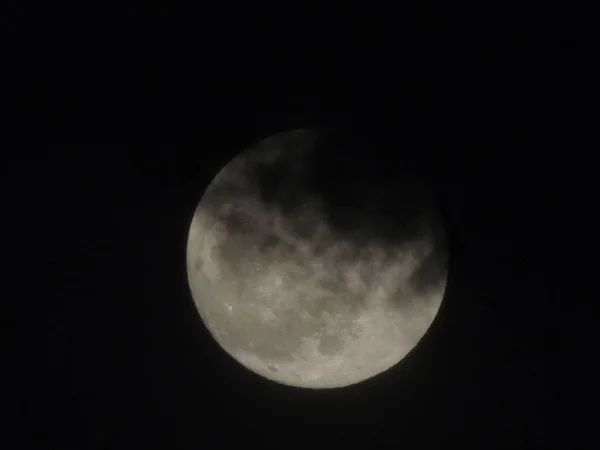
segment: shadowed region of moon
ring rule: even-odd
[[[448,256],[443,226],[433,203],[426,190],[409,171],[395,168],[382,173],[375,163],[353,164],[345,156],[358,145],[369,144],[337,136],[327,136],[306,130],[295,130],[274,136],[243,152],[218,173],[200,200],[190,227],[187,252],[188,278],[193,299],[206,326],[222,348],[245,367],[269,379],[288,385],[315,388],[342,387],[373,377],[395,365],[413,349],[429,328],[440,306],[446,285]]]

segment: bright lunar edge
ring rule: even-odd
[[[442,221],[430,198],[406,173],[399,171],[390,177],[362,176],[356,169],[348,176],[345,163],[318,163],[317,148],[328,145],[316,132],[295,129],[267,139],[240,154],[219,172],[202,196],[191,223],[187,248],[187,270],[191,293],[203,322],[219,345],[240,364],[265,378],[287,385],[310,388],[331,388],[351,385],[372,377],[394,366],[412,350],[430,327],[440,307],[446,285],[448,253]],[[337,143],[341,153],[344,143]]]

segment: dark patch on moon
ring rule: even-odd
[[[284,180],[285,172],[283,168],[277,167],[258,166],[256,170],[256,174],[261,181],[259,187],[259,191],[262,201],[269,203],[276,201],[282,195],[282,185]]]
[[[256,232],[256,227],[242,211],[232,212],[222,217],[219,211],[222,205],[234,203],[241,204],[251,196],[257,196],[265,207],[274,207],[287,227],[289,233],[303,239],[312,239],[319,225],[326,224],[334,235],[360,249],[372,243],[384,248],[415,238],[422,232],[421,225],[431,211],[433,199],[413,167],[406,161],[402,164],[380,161],[374,156],[379,154],[375,141],[350,130],[315,133],[306,129],[280,134],[260,142],[242,157],[237,164],[231,163],[232,171],[238,170],[244,173],[227,173],[228,168],[210,185],[203,203],[213,217],[222,222],[230,234],[242,234]],[[313,203],[319,203],[319,211],[314,211]],[[255,188],[255,192],[248,191],[248,186]],[[317,255],[323,250],[318,246]],[[269,154],[275,158],[265,158]]]
[[[242,211],[232,211],[232,212],[225,214],[220,215],[220,219],[221,223],[225,226],[229,234],[246,234],[255,231],[255,227],[251,218],[246,212]]]
[[[447,253],[444,245],[436,246],[435,250],[423,259],[412,275],[409,281],[411,288],[418,294],[424,294],[435,290],[445,279],[448,268],[448,262]]]
[[[314,256],[319,257],[319,258],[325,255],[326,251],[330,248],[330,244],[321,240],[316,242],[313,248],[313,252]]]
[[[264,253],[270,250],[277,248],[281,243],[281,239],[273,233],[269,233],[263,236],[258,244],[258,248],[261,253]]]
[[[278,370],[277,368],[271,365],[269,365],[267,366],[269,370],[273,372],[277,372]]]
[[[303,238],[310,238],[319,223],[326,222],[339,237],[352,243],[359,248],[369,243],[382,244],[404,242],[419,235],[422,217],[429,209],[433,200],[410,166],[397,167],[381,162],[375,162],[371,155],[375,145],[364,138],[360,139],[350,133],[335,133],[316,135],[308,133],[295,135],[285,133],[271,140],[272,145],[282,147],[281,156],[276,161],[269,163],[263,162],[250,168],[248,179],[259,188],[260,198],[265,204],[277,207],[286,221],[290,223],[294,233]],[[319,214],[303,216],[297,212],[312,199],[317,200],[322,209]],[[352,159],[347,157],[349,152],[354,154]]]
[[[207,202],[203,202],[203,206],[217,207],[228,199],[239,196],[240,191],[240,187],[235,181],[222,177],[217,178],[209,186],[205,194],[215,200],[209,204]]]
[[[301,209],[299,208],[294,211],[288,222],[290,229],[290,233],[301,239],[312,239],[316,234],[318,222],[315,220],[321,220],[310,216],[307,210],[310,206],[305,206]]]
[[[330,292],[336,292],[340,286],[344,285],[344,275],[338,271],[327,272],[327,274],[321,278],[317,280],[318,285],[324,290]]]
[[[324,354],[331,355],[339,353],[342,348],[342,342],[339,336],[331,335],[324,335],[320,340],[319,351]]]

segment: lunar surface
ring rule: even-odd
[[[444,231],[433,204],[413,185],[405,185],[395,191],[384,186],[374,187],[359,177],[350,177],[352,187],[336,186],[338,174],[313,175],[318,171],[317,134],[306,130],[293,130],[267,139],[240,154],[218,173],[201,198],[190,225],[187,252],[187,267],[190,290],[202,320],[218,344],[237,361],[255,373],[282,384],[310,388],[334,388],[358,383],[389,369],[405,357],[417,344],[431,325],[441,305],[447,278],[447,256]],[[333,187],[328,191],[319,188],[326,184]]]

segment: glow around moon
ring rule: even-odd
[[[439,250],[443,233],[430,205],[424,205],[423,213],[412,218],[415,232],[397,240],[360,239],[360,227],[356,233],[341,233],[328,217],[328,204],[318,195],[295,195],[294,200],[285,201],[286,190],[293,191],[301,182],[316,135],[299,129],[273,137],[242,153],[217,175],[202,197],[190,226],[187,253],[188,280],[193,298],[203,322],[222,348],[246,368],[273,381],[298,387],[327,388],[347,386],[372,377],[394,366],[412,350],[430,326],[441,304],[446,283],[446,253]],[[261,184],[254,175],[258,166],[280,175],[281,181],[275,190],[284,200],[270,201],[261,190]]]

